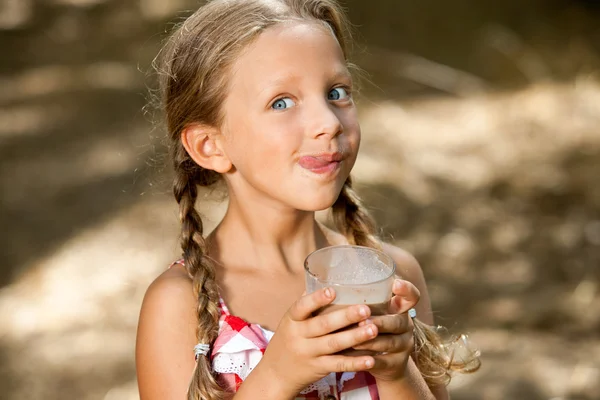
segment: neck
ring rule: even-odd
[[[226,265],[231,265],[247,269],[255,268],[285,271],[293,273],[302,272],[306,256],[317,249],[329,245],[321,226],[315,221],[315,213],[311,211],[303,211],[267,203],[263,201],[252,201],[245,198],[243,202],[230,192],[229,205],[225,216],[213,234],[217,252],[216,257]]]

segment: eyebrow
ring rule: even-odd
[[[344,78],[351,80],[352,80],[352,75],[348,69],[349,68],[344,67],[343,69],[337,69],[333,75],[333,79],[331,80],[338,80]]]

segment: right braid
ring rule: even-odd
[[[414,360],[425,381],[431,386],[446,385],[450,382],[452,371],[463,373],[468,373],[476,371],[480,365],[478,352],[474,352],[465,347],[465,354],[456,358],[454,353],[455,345],[461,341],[467,342],[466,336],[462,335],[457,339],[453,339],[446,341],[440,336],[437,329],[424,323],[415,317],[413,320],[415,345]],[[375,223],[363,205],[357,193],[353,190],[351,178],[348,177],[338,198],[332,207],[333,215],[336,226],[346,237],[350,244],[375,248],[381,250],[381,245],[374,233],[375,229]]]
[[[336,227],[346,238],[350,244],[381,249],[380,243],[375,233],[375,223],[368,211],[363,205],[359,197],[352,187],[352,178],[348,177],[337,200],[332,207],[332,215]]]
[[[180,208],[179,216],[182,226],[181,246],[183,251],[185,268],[192,279],[194,292],[197,296],[197,313],[198,317],[197,338],[199,343],[212,345],[218,334],[219,310],[219,296],[215,276],[215,269],[213,263],[206,254],[206,244],[203,235],[203,226],[201,217],[195,208],[195,204],[197,197],[197,185],[207,186],[214,183],[215,176],[208,170],[203,169],[192,161],[182,145],[176,147],[174,158],[175,176],[173,191]],[[213,373],[210,360],[210,355],[197,357],[197,362],[188,391],[188,400],[217,400],[222,398],[223,390],[218,384]]]

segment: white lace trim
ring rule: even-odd
[[[338,390],[341,391],[342,391],[345,382],[352,380],[355,377],[356,373],[357,372],[345,372],[343,373],[342,374],[340,380],[338,383]]]
[[[214,357],[212,362],[213,370],[218,373],[233,373],[238,375],[244,381],[256,366],[262,357],[262,353],[258,350],[254,351],[246,351],[235,353],[219,353]]]
[[[319,396],[330,394],[331,388],[336,386],[336,373],[330,373],[330,374],[316,382],[310,385],[300,392],[302,394],[307,394],[313,391],[318,391]],[[356,374],[355,372],[343,372],[339,382],[337,382],[337,389],[339,393],[343,390],[344,383],[354,378]]]
[[[324,396],[322,395],[330,394],[331,388],[336,385],[336,378],[335,373],[331,373],[318,381],[310,385],[300,392],[302,394],[307,394],[314,391],[318,391],[319,397]]]

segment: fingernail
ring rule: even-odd
[[[328,298],[332,298],[333,296],[332,290],[330,288],[326,288],[325,291],[325,296]]]
[[[368,369],[369,368],[373,367],[374,363],[374,361],[370,359],[365,361],[365,365]]]
[[[368,332],[369,336],[373,336],[375,333],[375,332],[372,326],[369,326],[367,329],[367,334]]]
[[[363,317],[366,317],[368,315],[367,308],[368,307],[360,307],[359,310],[359,315]]]
[[[398,290],[400,289],[402,285],[402,281],[400,279],[396,279],[394,282],[393,287],[393,289]]]

